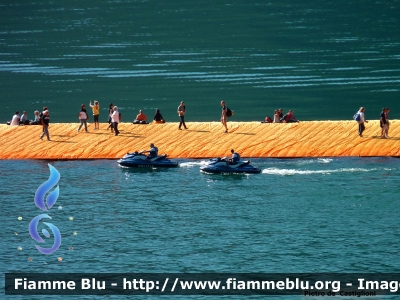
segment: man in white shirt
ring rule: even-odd
[[[19,111],[16,111],[14,116],[13,117],[11,123],[10,121],[10,125],[15,126],[19,126],[20,122],[20,118]]]
[[[23,111],[23,113],[21,117],[20,118],[20,124],[25,125],[29,125],[29,121],[28,119],[27,112],[25,111]]]
[[[119,116],[118,107],[116,106],[114,106],[112,115],[111,116],[113,126],[115,134],[116,137],[119,133],[118,127],[119,121]]]

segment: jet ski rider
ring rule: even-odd
[[[157,156],[158,154],[158,149],[152,142],[150,145],[150,150],[146,150],[141,152],[142,153],[149,153],[149,156],[148,154],[147,159],[151,159]]]
[[[234,149],[231,149],[232,157],[228,159],[228,163],[235,164],[239,162],[241,157],[240,156],[237,152],[234,152]]]

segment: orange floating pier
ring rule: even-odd
[[[109,124],[101,123],[99,130],[94,130],[91,123],[89,127],[89,133],[82,131],[77,133],[78,123],[58,124],[50,124],[49,130],[51,141],[39,139],[42,130],[42,126],[16,126],[0,125],[0,159],[48,159],[52,160],[89,159],[118,159],[128,152],[137,151],[148,149],[150,143],[154,143],[159,149],[159,153],[167,153],[170,158],[203,158],[229,156],[231,147],[243,157],[275,158],[362,156],[400,156],[400,120],[390,120],[389,139],[381,139],[379,121],[370,121],[366,126],[363,137],[359,137],[357,132],[358,124],[354,121],[309,121],[298,123],[281,124],[253,122],[228,122],[229,133],[225,133],[222,124],[218,122],[187,122],[188,130],[178,130],[178,123],[136,125],[129,123],[123,123],[119,124],[120,136],[115,136],[106,130]]]

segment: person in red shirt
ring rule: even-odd
[[[287,114],[284,116],[283,117],[283,122],[286,123],[299,122],[299,120],[298,120],[294,117],[293,112],[292,110],[289,110]]]
[[[147,116],[141,111],[143,110],[139,110],[139,114],[137,115],[135,120],[132,122],[135,124],[147,124]]]

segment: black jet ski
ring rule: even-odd
[[[244,173],[253,174],[260,173],[262,169],[250,165],[250,161],[240,161],[235,163],[227,161],[229,160],[225,158],[215,158],[210,160],[210,162],[206,165],[200,168],[201,172],[214,173]]]
[[[139,152],[133,152],[131,153],[127,153],[124,157],[117,161],[120,166],[129,167],[149,168],[158,167],[169,168],[178,166],[178,163],[172,161],[168,159],[166,154],[160,155],[153,158],[149,158],[145,155]]]

